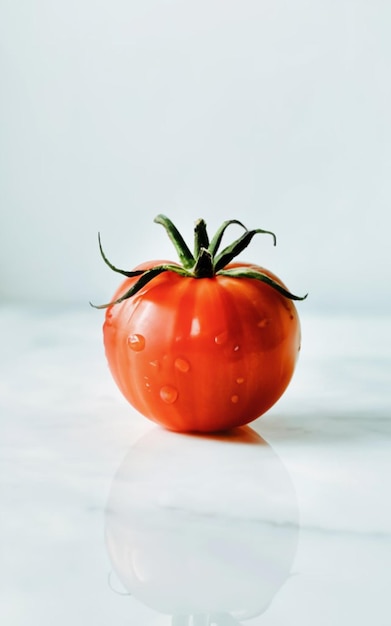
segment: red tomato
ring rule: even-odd
[[[220,272],[206,277],[178,274],[181,266],[163,261],[156,261],[140,265],[138,275],[126,278],[115,294],[113,303],[108,306],[103,330],[106,355],[111,372],[122,394],[140,413],[171,430],[203,432],[219,431],[249,423],[264,413],[279,399],[291,379],[300,347],[300,326],[297,311],[291,299],[276,289],[287,290],[282,282],[270,272],[261,267],[247,264],[230,263]],[[146,270],[167,265],[171,268],[156,275],[133,295],[120,300],[135,285]],[[256,280],[255,274],[266,278]],[[265,283],[270,278],[273,284]]]

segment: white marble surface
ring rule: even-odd
[[[119,395],[106,367],[101,344],[101,313],[92,310],[28,309],[6,306],[0,307],[0,489],[1,497],[0,534],[0,623],[9,626],[107,626],[209,626],[258,625],[344,626],[391,625],[391,331],[390,318],[302,316],[303,344],[298,370],[286,394],[268,414],[248,427],[224,437],[191,437],[165,432],[135,413]]]

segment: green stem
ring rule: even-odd
[[[247,228],[240,221],[236,220],[226,220],[218,230],[210,243],[209,248],[210,253],[214,258],[220,246],[222,238],[227,228],[232,224],[236,224],[242,227],[247,232]]]
[[[255,234],[270,234],[273,238],[273,242],[276,246],[276,238],[275,234],[270,231],[266,231],[262,229],[254,229],[256,230],[247,231],[238,239],[229,246],[226,247],[216,258],[214,262],[214,267],[215,273],[222,269],[227,265],[247,247],[251,241]]]
[[[100,252],[103,259],[106,264],[110,269],[127,277],[132,277],[139,276],[143,274],[145,270],[126,271],[115,267],[108,259],[105,254],[101,243],[100,233],[98,233],[98,239]]]
[[[192,273],[195,278],[211,278],[214,276],[213,259],[209,251],[205,248],[201,248],[200,252],[198,256],[197,261],[193,269]]]
[[[220,275],[227,276],[235,278],[249,278],[258,280],[267,284],[277,291],[282,295],[287,298],[291,300],[301,301],[307,298],[308,293],[303,296],[297,296],[293,294],[283,287],[282,285],[275,281],[266,274],[263,273],[256,270],[237,268],[231,268],[233,269],[222,270],[217,273]]]
[[[194,258],[198,259],[202,248],[208,249],[209,245],[209,241],[206,224],[203,219],[199,219],[195,224],[194,235]]]
[[[182,264],[184,268],[189,269],[194,266],[195,262],[196,262],[190,250],[184,240],[182,236],[172,222],[164,214],[159,214],[154,220],[155,223],[162,225],[165,229],[169,237],[174,245],[179,257]]]
[[[160,274],[167,271],[171,271],[182,276],[190,276],[191,274],[183,268],[177,265],[165,264],[166,265],[156,266],[143,272],[139,280],[132,285],[129,290],[125,292],[122,296],[115,300],[105,304],[99,305],[95,305],[90,302],[90,304],[93,308],[100,309],[105,309],[115,304],[117,304],[131,297],[141,290],[141,289],[153,279]]]
[[[276,245],[276,237],[273,232],[261,229],[248,230],[239,220],[228,220],[224,222],[210,242],[205,221],[201,218],[195,223],[194,234],[194,240],[195,254],[193,255],[175,225],[164,214],[159,214],[154,221],[164,227],[178,254],[182,265],[168,263],[143,270],[126,271],[115,267],[108,259],[104,253],[99,233],[98,237],[100,252],[105,263],[114,271],[129,277],[139,277],[127,291],[115,301],[100,305],[89,304],[95,308],[103,309],[123,301],[133,296],[158,275],[167,271],[174,272],[184,277],[201,278],[212,278],[217,274],[237,278],[252,278],[266,283],[285,297],[292,300],[304,300],[307,296],[300,297],[291,293],[279,283],[270,278],[267,274],[249,267],[243,267],[224,269],[229,263],[247,247],[256,234],[268,234],[272,236],[274,245]],[[231,224],[236,224],[242,227],[245,231],[241,236],[217,255],[225,231]]]

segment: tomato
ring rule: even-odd
[[[208,432],[219,431],[249,423],[267,411],[281,396],[292,377],[300,347],[300,323],[293,299],[302,299],[289,293],[283,283],[271,272],[257,265],[230,262],[243,246],[242,238],[250,240],[255,233],[268,231],[245,231],[243,237],[217,256],[216,251],[223,235],[209,243],[205,230],[197,235],[204,245],[198,245],[198,256],[191,254],[170,221],[163,216],[158,216],[176,245],[184,265],[163,261],[150,261],[130,272],[119,270],[110,264],[102,252],[103,257],[111,268],[127,276],[108,305],[103,330],[105,350],[109,367],[120,390],[133,407],[150,419],[172,430],[184,432]],[[218,232],[222,234],[231,222],[226,222]],[[200,268],[197,276],[194,266]]]

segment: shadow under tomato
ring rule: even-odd
[[[237,443],[239,444],[262,445],[268,445],[261,435],[252,428],[248,426],[242,426],[232,429],[210,433],[174,433],[186,437],[192,437],[207,440],[211,440],[233,444]]]

